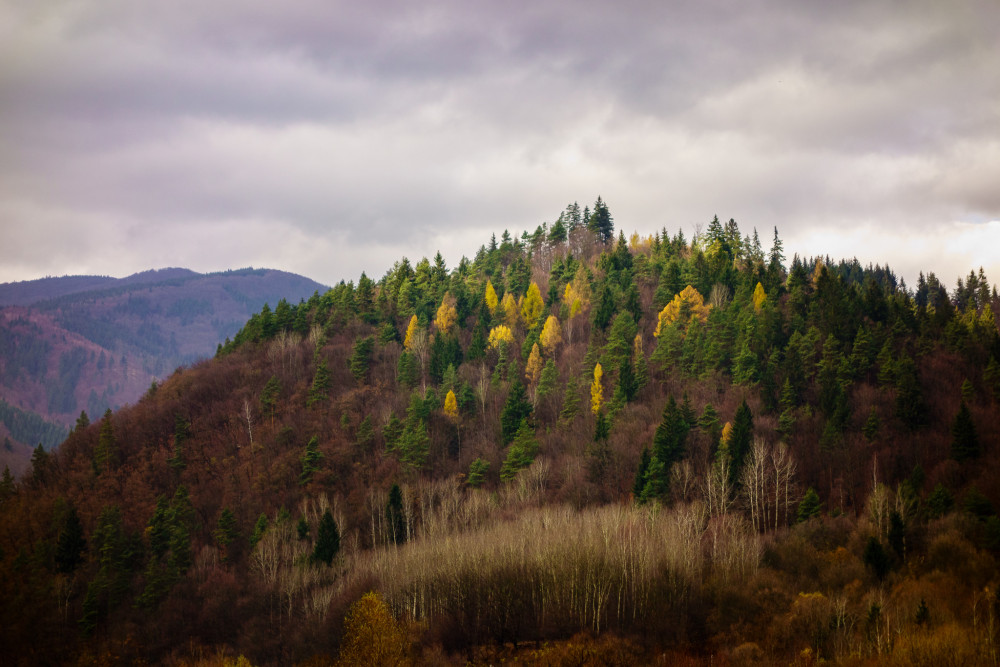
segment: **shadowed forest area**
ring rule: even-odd
[[[765,250],[757,232],[715,219],[688,241],[682,231],[626,238],[599,197],[592,208],[571,204],[555,220],[519,237],[504,232],[450,270],[442,258],[399,261],[378,281],[363,276],[301,303],[264,307],[210,360],[179,370],[131,407],[80,417],[66,440],[51,452],[38,447],[27,475],[0,481],[0,571],[7,588],[0,604],[0,643],[6,664],[462,664],[471,663],[578,664],[996,664],[999,658],[1000,336],[994,314],[1000,299],[981,269],[949,289],[930,273],[910,287],[888,268],[826,257],[786,259],[777,228]]]

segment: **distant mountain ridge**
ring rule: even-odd
[[[107,276],[90,276],[86,275],[74,276],[48,277],[40,279],[0,284],[0,307],[14,305],[24,306],[69,295],[124,286],[150,283],[154,284],[179,278],[197,277],[202,275],[188,269],[178,268],[165,268],[143,271],[120,279]]]
[[[53,431],[71,426],[82,409],[97,418],[105,409],[133,402],[155,381],[163,378],[177,367],[212,355],[220,343],[237,332],[251,315],[269,303],[273,308],[282,299],[295,303],[328,287],[302,276],[277,270],[248,268],[205,274],[178,267],[140,272],[121,279],[99,276],[69,276],[0,284],[0,398],[11,408],[3,414],[19,414],[17,427],[0,416],[0,437],[14,440],[12,447],[0,447],[0,459],[14,451],[27,451],[16,444],[35,446],[40,440],[49,443]],[[25,428],[25,424],[43,424],[38,435]]]

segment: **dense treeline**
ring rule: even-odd
[[[590,650],[625,665],[669,651],[691,657],[872,659],[933,663],[941,653],[974,663],[996,655],[1000,480],[993,457],[1000,432],[1000,337],[993,314],[1000,300],[980,270],[949,291],[930,273],[912,291],[887,268],[821,258],[787,260],[776,229],[766,252],[758,236],[715,218],[689,241],[681,231],[625,239],[600,197],[590,209],[571,204],[551,223],[517,236],[505,232],[449,271],[443,258],[399,261],[377,281],[366,276],[295,304],[282,300],[254,315],[211,361],[179,371],[133,406],[90,423],[86,414],[55,454],[37,451],[28,478],[3,485],[0,570],[15,584],[3,607],[4,642],[26,661],[117,655],[176,662],[220,649],[268,664],[333,659],[369,663],[376,654],[421,659],[494,660],[510,651],[544,662]]]

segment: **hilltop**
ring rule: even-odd
[[[950,290],[929,273],[911,290],[889,268],[824,257],[786,259],[777,229],[766,252],[756,233],[716,219],[690,241],[680,232],[625,239],[600,197],[592,210],[571,205],[553,222],[516,237],[505,232],[450,269],[441,257],[399,261],[375,281],[366,275],[298,303],[286,301],[258,310],[208,359],[178,370],[130,407],[80,421],[55,453],[35,449],[29,476],[0,488],[0,573],[13,585],[0,610],[3,646],[27,663],[117,657],[175,664],[229,664],[239,654],[256,664],[368,664],[380,657],[460,664],[514,659],[542,664],[829,660],[933,664],[946,656],[967,664],[984,661],[995,648],[1000,494],[1000,333],[993,315],[1000,299],[980,270]]]

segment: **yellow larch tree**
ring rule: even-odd
[[[543,327],[540,337],[540,341],[547,355],[551,357],[554,353],[556,348],[562,341],[562,333],[560,324],[558,318],[553,315],[549,315]]]
[[[448,293],[446,293],[438,310],[434,322],[435,326],[440,333],[448,333],[457,321],[457,311],[455,306],[456,300]]]
[[[727,421],[723,427],[721,432],[720,443],[721,447],[727,448],[732,435],[733,427],[731,423]]]
[[[534,343],[530,354],[526,364],[525,376],[531,385],[537,385],[543,366],[538,343]]]
[[[446,395],[444,402],[443,409],[444,414],[451,420],[457,420],[458,416],[457,398],[453,390],[449,390]]]
[[[629,240],[629,246],[630,250],[637,253],[640,252],[647,252],[653,247],[653,235],[644,238],[637,232],[633,232]]]
[[[520,305],[521,315],[527,329],[534,328],[544,309],[544,303],[537,283],[531,282],[526,294]]]
[[[703,324],[707,321],[708,315],[711,309],[711,305],[705,304],[702,296],[693,286],[688,285],[667,304],[659,314],[657,327],[653,336],[659,336],[662,330],[677,321],[685,322],[696,318]]]
[[[419,326],[417,315],[414,314],[411,318],[407,327],[404,339],[404,349],[410,350],[415,341],[415,336]]]
[[[752,301],[756,312],[759,313],[767,298],[766,292],[760,282],[758,282],[754,290],[752,297]]]
[[[488,339],[488,346],[492,349],[498,349],[501,344],[510,344],[513,340],[513,336],[509,327],[501,324],[491,329]]]
[[[488,280],[485,290],[485,301],[491,315],[494,315],[499,302],[497,294],[490,280]]]
[[[508,327],[512,329],[516,327],[520,317],[518,307],[514,297],[509,291],[504,296],[500,303],[500,307],[503,311],[503,318]]]
[[[602,382],[603,370],[600,363],[597,363],[594,368],[593,379],[591,387],[591,407],[592,413],[596,416],[599,412],[603,403],[603,387]]]

